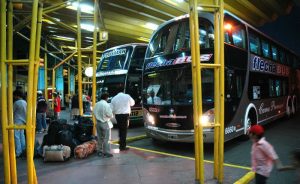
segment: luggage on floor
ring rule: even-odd
[[[81,159],[86,158],[86,157],[94,152],[95,152],[97,145],[97,141],[95,140],[91,140],[93,141],[89,141],[77,146],[74,150],[74,154],[75,158],[79,158]]]
[[[76,146],[80,144],[80,141],[78,144],[78,142],[75,138],[74,140],[73,132],[69,130],[63,130],[59,132],[56,138],[56,144],[58,145],[62,144],[60,145],[65,145],[70,147],[71,149],[71,155],[75,154],[73,152]]]
[[[75,138],[79,140],[82,143],[89,141],[93,139],[92,132],[93,134],[93,122],[91,118],[85,117],[80,117],[78,124],[73,125],[75,126]]]
[[[52,161],[65,161],[69,159],[70,158],[71,150],[69,146],[59,145],[53,145],[51,146],[44,146],[43,149],[43,154],[44,160],[45,162]]]

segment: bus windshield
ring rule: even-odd
[[[192,104],[192,84],[191,67],[192,66],[188,65],[183,68],[170,70],[159,71],[155,73],[151,73],[144,76],[144,90],[147,94],[144,98],[144,104],[152,104],[151,100],[148,99],[152,97],[150,95],[155,96],[153,102],[156,105],[185,105]],[[202,89],[203,103],[209,104],[213,103],[214,88],[213,77],[213,70],[209,69],[202,69]]]
[[[104,93],[102,92],[106,92],[111,96],[115,96],[119,91],[118,92],[119,87],[123,87],[124,89],[124,85],[126,76],[125,74],[121,75],[106,76],[99,78],[98,82],[97,86],[98,85],[99,92]]]
[[[98,72],[108,71],[120,69],[127,69],[128,65],[128,61],[130,58],[132,51],[132,47],[130,46],[126,47],[124,47],[106,51],[107,52],[104,52],[101,58],[100,63],[101,63],[98,68],[97,71]]]
[[[155,34],[151,40],[149,45],[149,49],[147,49],[146,58],[149,58],[158,55],[163,55],[181,52],[190,50],[191,46],[190,39],[190,35],[189,24],[188,19],[182,21],[173,23],[164,27]],[[214,34],[213,25],[207,20],[199,17],[199,41],[201,49],[213,48],[214,44]]]

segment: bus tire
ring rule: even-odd
[[[247,133],[249,128],[253,125],[257,124],[257,117],[256,112],[254,108],[251,108],[248,112],[248,113],[245,119],[244,126],[244,132],[242,136],[241,135],[242,140],[248,140],[249,138],[248,134]]]

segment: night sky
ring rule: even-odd
[[[267,23],[261,27],[257,28],[272,38],[273,38],[280,43],[289,48],[293,51],[300,56],[300,6],[294,6],[292,10],[289,14],[285,15],[283,15],[277,18],[275,22]]]

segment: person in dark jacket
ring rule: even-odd
[[[79,113],[79,99],[77,91],[73,96],[71,100],[71,109],[72,119],[74,120],[78,120],[80,114]]]
[[[37,133],[39,133],[46,132],[47,128],[46,119],[47,103],[44,97],[43,96],[42,91],[37,91],[37,100],[36,117],[36,123]]]

